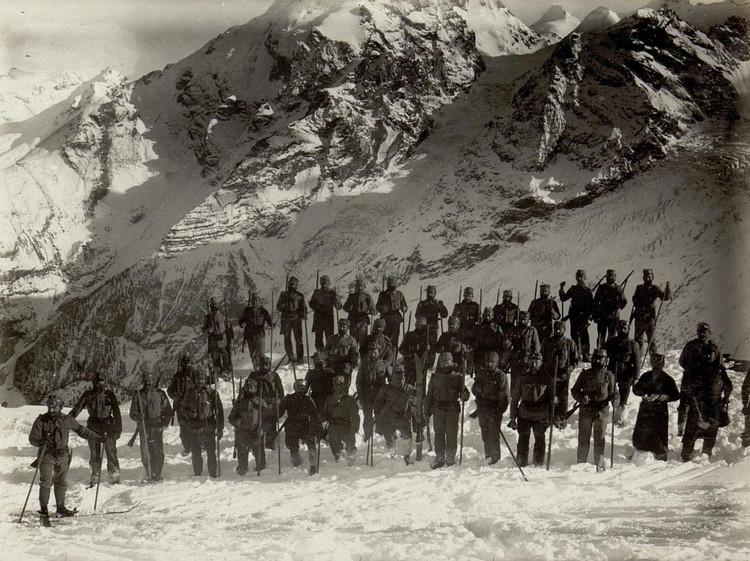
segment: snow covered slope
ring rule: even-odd
[[[749,301],[747,272],[747,117],[739,92],[747,92],[741,20],[703,34],[670,14],[645,10],[596,35],[573,34],[555,46],[528,54],[481,58],[460,8],[441,3],[279,3],[261,18],[227,32],[184,61],[106,94],[125,122],[97,118],[73,120],[72,131],[91,130],[90,160],[89,190],[105,170],[130,169],[145,174],[102,198],[84,223],[85,207],[78,206],[79,250],[42,260],[29,244],[22,255],[5,252],[9,266],[35,259],[32,266],[6,270],[3,287],[9,312],[3,323],[3,375],[33,401],[53,386],[77,390],[93,369],[110,370],[125,388],[142,364],[171,371],[183,347],[203,351],[199,327],[207,295],[225,297],[229,317],[238,318],[249,287],[260,290],[267,302],[290,270],[300,277],[303,292],[312,292],[316,269],[329,274],[341,292],[359,271],[375,293],[384,273],[397,276],[414,310],[420,285],[438,283],[440,297],[452,304],[460,286],[473,285],[491,303],[498,288],[512,288],[527,307],[535,279],[556,284],[585,267],[593,283],[611,266],[624,277],[630,270],[653,266],[659,284],[671,280],[676,298],[664,307],[660,330],[668,348],[680,348],[699,320],[709,320],[725,350],[732,353],[748,331],[747,315],[735,312],[736,303]],[[102,138],[114,138],[129,147],[132,156],[114,166]],[[23,159],[24,169],[49,169],[38,146]],[[32,279],[60,279],[45,296]],[[70,148],[54,128],[55,156]],[[631,295],[639,276],[637,272],[626,290]]]
[[[745,18],[750,18],[750,6],[747,2],[728,0],[712,2],[705,2],[686,0],[654,0],[645,6],[654,10],[665,9],[673,11],[683,20],[700,29],[706,31],[709,27],[722,24],[731,16],[739,16]]]
[[[621,18],[613,11],[606,7],[599,7],[588,14],[575,30],[577,33],[584,33],[594,31],[602,31],[610,27],[618,22]]]
[[[575,464],[578,414],[572,416],[566,429],[553,434],[551,469],[525,467],[526,483],[503,446],[500,463],[487,467],[477,420],[466,418],[462,466],[431,471],[432,452],[411,467],[388,455],[381,437],[375,438],[374,467],[364,466],[364,444],[358,435],[358,462],[353,468],[334,461],[326,444],[321,445],[321,474],[312,477],[292,467],[287,450],[281,449],[281,476],[277,472],[277,453],[268,452],[268,469],[241,477],[233,472],[231,431],[227,430],[221,444],[222,478],[193,477],[189,458],[181,457],[177,427],[166,428],[164,482],[150,486],[140,483],[143,472],[137,447],[123,446],[135,426],[126,416],[119,451],[123,483],[113,487],[104,481],[99,490],[97,513],[141,504],[129,514],[92,517],[95,489],[85,490],[89,477],[87,446],[75,436],[70,439],[74,454],[69,475],[68,506],[79,506],[84,517],[54,521],[48,530],[38,527],[36,486],[22,525],[17,522],[33,472],[28,466],[35,454],[26,439],[34,418],[45,409],[31,406],[0,410],[0,499],[5,508],[0,520],[0,546],[6,558],[21,561],[44,559],[168,561],[199,558],[238,561],[260,556],[270,559],[355,561],[369,559],[446,561],[458,559],[554,560],[569,561],[592,558],[607,561],[625,560],[742,559],[749,557],[750,491],[748,450],[739,446],[742,417],[738,397],[741,375],[730,372],[735,388],[730,404],[731,426],[721,430],[713,456],[684,464],[679,461],[680,439],[675,436],[675,404],[670,405],[669,461],[657,462],[647,453],[632,455],[632,430],[639,400],[633,397],[625,413],[626,426],[615,429],[614,467],[597,475],[592,464]],[[675,354],[668,357],[668,372],[680,382]],[[220,391],[228,410],[231,397],[231,385],[223,383]],[[505,428],[504,433],[515,454],[517,433]],[[292,371],[281,367],[285,388],[291,389]],[[466,413],[474,410],[473,400],[466,405]],[[246,365],[238,363],[238,373],[244,374]],[[610,453],[608,432],[605,453]]]
[[[538,21],[531,25],[531,29],[544,39],[547,44],[552,44],[556,43],[569,34],[578,27],[581,21],[567,12],[561,5],[552,5],[540,18]]]

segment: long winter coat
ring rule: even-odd
[[[652,370],[642,375],[633,387],[633,393],[640,397],[663,394],[668,396],[668,400],[663,402],[642,400],[639,409],[633,433],[633,444],[636,449],[658,453],[668,448],[668,402],[679,400],[679,392],[673,378],[663,371],[658,372],[655,376]]]

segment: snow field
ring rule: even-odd
[[[713,458],[697,458],[686,464],[679,461],[680,439],[671,433],[669,462],[658,462],[646,453],[637,453],[630,462],[632,432],[639,399],[632,396],[625,414],[625,427],[615,429],[615,467],[597,475],[592,464],[576,464],[577,414],[572,416],[566,429],[554,433],[551,469],[524,467],[528,482],[523,481],[506,448],[498,465],[486,467],[478,423],[467,416],[475,407],[473,399],[467,403],[463,465],[432,471],[428,465],[435,455],[426,453],[422,461],[407,467],[400,458],[389,458],[382,437],[375,437],[374,467],[364,466],[365,444],[359,434],[356,466],[334,463],[326,444],[321,445],[321,474],[309,478],[306,466],[292,468],[287,450],[282,450],[282,474],[278,476],[276,452],[267,453],[267,467],[258,478],[253,471],[243,477],[234,473],[231,426],[227,425],[221,453],[222,477],[193,476],[190,458],[181,457],[177,426],[166,429],[164,483],[144,485],[138,447],[124,446],[135,427],[127,416],[129,404],[122,405],[125,429],[118,450],[124,483],[112,487],[103,473],[98,502],[99,513],[142,503],[131,513],[53,521],[53,528],[42,531],[36,519],[38,489],[35,485],[23,524],[16,524],[33,471],[28,466],[35,453],[26,440],[33,420],[45,407],[0,408],[0,467],[0,500],[8,507],[0,522],[0,548],[13,560],[62,559],[95,560],[247,559],[249,555],[284,560],[522,559],[526,560],[581,559],[743,559],[750,555],[750,539],[745,532],[750,518],[749,450],[741,448],[739,436],[743,426],[739,393],[743,375],[730,371],[734,389],[730,407],[731,425],[720,431]],[[87,447],[75,436],[70,439],[74,453],[69,476],[68,506],[79,506],[82,514],[92,513],[95,489],[84,489],[89,477]],[[668,372],[679,382],[678,352],[668,355]],[[222,381],[220,391],[228,414],[232,396],[231,384]],[[290,367],[279,368],[286,389],[291,390],[293,375]],[[676,403],[670,405],[670,431],[676,428]],[[516,432],[503,430],[515,454]],[[235,377],[245,377],[250,364],[238,364]]]

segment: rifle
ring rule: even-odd
[[[483,295],[483,288],[480,287],[479,309],[480,317],[478,323],[481,323],[481,316],[483,308],[482,309]]]
[[[498,287],[497,291],[496,302],[496,306],[499,305],[500,295],[500,288]]]
[[[138,426],[131,437],[127,443],[127,447],[133,447],[136,439],[139,433]],[[154,383],[154,388],[158,388],[161,378],[163,371],[160,371]],[[172,425],[174,424],[174,417],[176,414],[176,410],[173,410]]]
[[[278,466],[278,474],[281,475],[281,448],[280,437],[281,429],[286,425],[286,420],[280,429],[279,424],[279,404],[278,389],[274,386],[276,391],[275,395],[276,417],[276,433],[277,431],[276,439],[276,443]]]
[[[316,290],[318,290],[319,286],[319,269],[317,269],[316,272]]]
[[[612,402],[612,411],[611,434],[611,441],[610,464],[610,468],[612,468],[614,463],[614,438],[615,416],[615,409],[614,402]],[[618,391],[617,384],[617,377],[618,365],[616,360],[615,363],[614,373],[615,383],[615,391]]]
[[[274,326],[273,315],[275,311],[274,296],[274,288],[272,288],[271,295],[271,327],[270,331],[271,331],[270,339],[269,360],[269,365],[272,361],[273,347],[273,340]]]
[[[242,343],[241,352],[244,354],[246,344],[246,340],[243,332]],[[251,308],[251,298],[252,297],[248,296],[248,300],[247,307],[248,309]]]
[[[538,283],[539,282],[537,278],[535,282],[534,296],[534,300],[536,300],[537,299]]]
[[[261,466],[261,458],[264,453],[264,447],[262,426],[263,426],[262,418],[263,400],[263,392],[264,384],[259,384],[260,388],[259,393],[259,414],[257,435],[258,441],[258,457],[256,457],[256,472],[258,477],[260,476]]]
[[[459,294],[458,301],[459,305],[462,301],[463,287],[461,284],[459,288]]]
[[[555,402],[557,394],[556,389],[557,375],[559,367],[559,354],[556,354],[554,366],[553,380],[550,413],[550,431],[548,444],[547,457],[546,470],[549,471],[549,469],[551,458],[552,438],[553,434],[554,424]]]
[[[459,466],[463,465],[462,464],[463,451],[464,433],[464,424],[465,414],[464,416],[465,408],[465,400],[461,399],[461,423],[460,428],[461,426],[460,438],[459,461]]]
[[[235,426],[234,430],[234,434],[233,453],[233,459],[237,459],[237,431]],[[242,389],[242,378],[240,378],[238,386],[240,390],[239,391],[243,390]],[[234,405],[234,397],[233,399],[233,407]]]
[[[654,326],[652,331],[651,336],[647,337],[647,343],[646,352],[643,353],[643,358],[641,366],[642,371],[645,364],[646,358],[650,353],[651,342],[653,338],[653,335],[656,331],[658,325],[658,321],[661,313],[664,302],[663,298],[660,302],[656,317],[654,322]]]
[[[514,462],[518,468],[524,480],[528,482],[528,480],[525,475],[520,465],[517,460],[517,459],[510,446],[501,428],[498,427],[501,436]]]

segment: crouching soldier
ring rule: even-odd
[[[153,386],[150,374],[145,373],[142,378],[142,389],[138,390],[131,403],[129,417],[137,423],[139,428],[141,457],[145,472],[146,481],[161,481],[164,461],[163,436],[163,430],[168,426],[172,416],[172,408],[166,393],[162,390]]]
[[[236,429],[237,458],[238,464],[235,470],[239,475],[245,475],[248,470],[248,457],[251,450],[256,462],[255,469],[259,471],[265,468],[265,460],[262,445],[262,433],[261,420],[264,409],[268,409],[271,405],[258,395],[258,385],[256,381],[248,378],[242,388],[238,400],[233,406],[228,420]]]
[[[434,443],[436,459],[431,465],[432,469],[454,465],[458,439],[459,416],[461,408],[458,401],[464,402],[469,399],[470,395],[464,384],[464,377],[453,362],[449,352],[439,354],[437,367],[435,372],[430,379],[425,402],[425,415],[427,420],[433,415]]]
[[[542,358],[541,353],[535,352],[531,356],[525,370],[517,376],[512,389],[510,421],[508,427],[518,431],[517,460],[520,466],[525,467],[528,461],[530,437],[532,430],[534,435],[533,462],[534,466],[539,467],[543,465],[545,456],[546,432],[550,424],[550,412],[552,408],[552,403],[556,397],[552,389],[552,380],[542,366]]]
[[[119,462],[117,456],[117,443],[122,431],[121,413],[116,394],[105,386],[105,376],[100,372],[95,372],[93,380],[93,388],[84,392],[69,414],[75,418],[85,406],[88,412],[87,428],[103,436],[104,451],[107,457],[107,470],[112,483],[120,483],[120,477]],[[89,441],[91,474],[90,483],[91,487],[98,483],[101,471],[102,457],[102,446],[97,442]]]
[[[498,368],[499,356],[497,352],[486,352],[484,356],[484,365],[478,371],[472,390],[476,398],[477,412],[484,448],[485,458],[491,466],[500,460],[500,432],[502,424],[502,417],[508,406],[509,398],[507,374]]]
[[[360,427],[360,421],[359,412],[356,400],[348,394],[348,387],[343,376],[337,376],[334,380],[334,393],[326,399],[321,417],[323,424],[324,432],[327,431],[327,437],[334,459],[338,462],[343,448],[347,452],[347,465],[353,465],[356,457],[356,450],[355,439]]]
[[[637,450],[650,451],[655,455],[656,459],[666,461],[668,457],[668,420],[669,416],[668,402],[679,400],[680,395],[675,382],[673,378],[663,370],[665,361],[663,354],[651,353],[650,358],[651,370],[643,374],[633,388],[633,393],[642,398],[633,433],[633,445]]]
[[[209,384],[205,376],[198,370],[194,370],[192,378],[186,388],[184,396],[180,404],[190,432],[192,463],[194,475],[199,476],[203,471],[203,462],[202,451],[205,450],[209,476],[218,477],[217,442],[223,437],[224,416],[222,404],[217,393]]]
[[[405,384],[405,371],[403,363],[398,363],[395,367],[392,379],[380,389],[375,399],[375,408],[377,419],[378,431],[384,436],[388,450],[396,447],[395,453],[402,456],[407,465],[411,464],[412,433],[411,426],[411,421],[413,413],[414,398],[417,389],[412,385]],[[396,435],[398,431],[398,441]]]
[[[300,439],[307,445],[310,468],[308,473],[313,476],[316,472],[317,456],[315,436],[317,432],[317,410],[313,399],[307,395],[307,386],[304,380],[300,379],[294,381],[294,393],[286,396],[279,403],[279,416],[288,415],[284,425],[285,431],[285,445],[290,451],[292,463],[296,468],[302,464],[302,460],[299,455]]]
[[[57,514],[62,517],[73,516],[77,511],[68,509],[65,505],[67,486],[67,474],[71,456],[68,444],[71,429],[84,439],[97,442],[102,440],[102,436],[82,426],[71,415],[63,415],[62,411],[63,401],[59,396],[52,394],[47,399],[48,412],[37,417],[33,424],[29,437],[30,444],[40,449],[36,460],[39,464],[40,484],[39,493],[40,513],[43,522],[48,523],[48,503],[53,485],[57,508]]]
[[[577,459],[577,463],[586,463],[588,456],[592,430],[594,437],[594,460],[598,472],[606,469],[604,456],[606,428],[607,424],[604,411],[611,401],[613,410],[619,405],[619,395],[617,391],[614,374],[606,368],[607,356],[605,349],[596,349],[592,357],[591,368],[582,370],[572,389],[572,395],[580,403]]]

